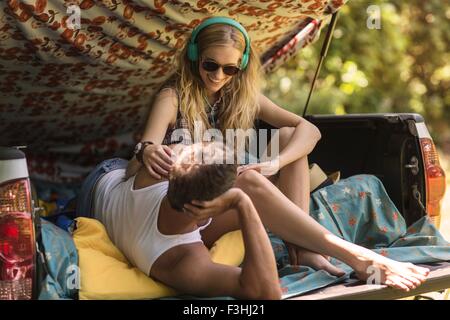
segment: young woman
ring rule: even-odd
[[[278,106],[260,92],[260,68],[259,59],[245,29],[231,18],[217,17],[207,19],[194,30],[188,43],[180,55],[177,72],[161,89],[154,100],[142,138],[135,151],[135,157],[128,163],[127,176],[135,174],[141,165],[145,165],[150,175],[157,180],[167,176],[172,167],[171,150],[167,145],[176,142],[172,139],[176,129],[182,129],[186,132],[181,143],[189,144],[200,123],[203,130],[213,128],[220,130],[224,137],[227,129],[250,129],[258,118],[279,129],[279,149],[278,162],[266,161],[240,166],[236,185],[249,195],[258,211],[264,224],[272,231],[282,237],[286,242],[292,264],[308,265],[317,269],[323,269],[337,276],[342,272],[335,267],[322,255],[315,252],[327,254],[334,252],[348,261],[359,259],[366,261],[387,261],[366,252],[363,258],[351,244],[329,237],[330,233],[309,217],[309,174],[307,157],[321,137],[319,130],[305,119]],[[205,238],[212,241],[225,231],[239,228],[238,218],[232,214],[216,216],[209,227],[204,230]],[[407,276],[397,281],[390,281],[397,286],[406,289],[414,287],[423,281],[422,275],[425,271],[408,265],[401,268]],[[206,210],[204,204],[186,207],[190,212]],[[270,181],[260,174],[270,175]],[[278,187],[274,192],[273,183]],[[397,269],[401,264],[395,263]]]

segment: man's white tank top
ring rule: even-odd
[[[168,180],[137,190],[133,189],[135,175],[124,181],[125,169],[118,169],[105,174],[98,182],[95,189],[94,207],[95,217],[103,223],[112,241],[134,266],[149,276],[151,267],[158,257],[171,248],[183,244],[202,241],[200,231],[207,227],[211,221],[189,233],[172,235],[165,235],[160,233],[157,226],[160,205],[168,190]]]

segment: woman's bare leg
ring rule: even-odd
[[[291,163],[280,169],[278,176],[269,177],[269,180],[291,201],[306,213],[309,214],[310,196],[310,184],[308,159],[306,155],[305,156]],[[322,269],[336,276],[343,275],[344,272],[329,262],[328,258],[320,254],[301,248],[293,246],[287,241],[287,248],[292,265],[299,261],[302,265],[306,265],[318,270]],[[279,130],[279,150],[282,151],[288,144],[295,130],[295,127],[284,127]],[[271,151],[271,143],[269,143],[267,148]]]
[[[291,163],[280,169],[279,176],[275,183],[275,184],[285,196],[304,211],[304,212],[309,214],[310,191],[309,168],[307,155]],[[285,127],[280,129],[279,134],[279,150],[282,151],[288,144],[295,130],[293,127]],[[270,142],[269,147],[270,149]]]
[[[377,254],[370,250],[344,240],[334,235],[318,223],[291,201],[267,179],[259,173],[253,170],[248,170],[239,175],[235,185],[247,193],[252,200],[259,214],[264,225],[269,228],[272,232],[287,241],[312,251],[335,257],[352,267],[360,279],[365,280],[370,276],[369,267],[376,268],[380,273],[380,281],[390,286],[406,290],[414,288],[425,280],[429,270],[406,263],[400,263]]]

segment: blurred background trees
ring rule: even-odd
[[[308,114],[334,114],[384,112],[413,112],[422,114],[437,145],[450,152],[450,55],[449,51],[450,35],[450,7],[448,1],[434,0],[387,1],[381,0],[351,0],[340,11],[337,24],[328,54],[319,76],[308,110]],[[323,29],[319,41],[301,51],[298,55],[265,79],[265,93],[279,105],[302,115],[303,109],[318,60],[322,43],[327,29]],[[378,5],[381,11],[381,29],[369,29],[366,24],[369,15],[366,9],[371,5]]]

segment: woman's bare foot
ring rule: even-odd
[[[371,256],[359,258],[359,262],[355,268],[355,272],[358,278],[365,281],[377,284],[385,284],[391,287],[401,289],[407,291],[414,289],[425,281],[429,273],[429,269],[416,266],[411,263],[405,263],[392,260],[374,253],[370,255]]]
[[[297,253],[299,264],[306,266],[312,267],[316,270],[324,270],[333,275],[339,277],[345,275],[345,272],[341,269],[333,265],[324,255],[320,254],[304,249],[297,249]]]

